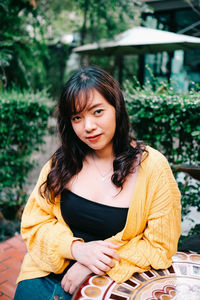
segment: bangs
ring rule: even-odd
[[[74,115],[76,115],[84,111],[86,107],[90,104],[93,98],[93,89],[87,89],[85,90],[81,90],[75,95],[69,99],[70,104],[71,104],[68,111],[69,113],[69,117],[71,117]]]

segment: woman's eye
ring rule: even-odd
[[[101,109],[96,110],[95,113],[94,111],[95,115],[99,115],[104,111]]]
[[[80,116],[75,116],[70,119],[74,122],[80,121],[79,120],[81,119]]]

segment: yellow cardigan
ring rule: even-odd
[[[157,269],[168,268],[172,263],[171,257],[177,252],[177,244],[180,234],[181,214],[180,197],[180,193],[166,158],[159,152],[151,147],[147,147],[149,154],[143,153],[142,162],[140,166],[137,179],[128,213],[127,220],[124,229],[109,239],[115,243],[122,245],[117,251],[122,259],[107,273],[111,278],[119,283],[123,282],[130,278],[134,272],[142,272],[147,270],[151,267]],[[51,272],[58,273],[62,273],[73,257],[71,251],[71,243],[79,237],[74,237],[69,227],[65,222],[62,217],[60,209],[60,196],[56,198],[56,204],[50,204],[45,199],[40,196],[38,189],[42,182],[44,182],[50,169],[50,160],[43,168],[41,172],[37,183],[27,203],[22,217],[21,232],[22,236],[26,243],[29,252],[25,256],[17,281],[46,276]]]

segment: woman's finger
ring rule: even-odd
[[[76,289],[76,285],[72,284],[71,285],[68,292],[71,294],[73,294]]]
[[[108,272],[111,268],[111,267],[107,265],[103,262],[102,261],[98,261],[95,266],[96,268],[105,273],[106,272]]]
[[[104,246],[111,248],[116,249],[120,248],[120,245],[115,244],[109,241],[103,241],[99,240],[96,242]]]
[[[116,260],[120,261],[120,257],[118,253],[116,251],[106,247],[103,249],[103,253],[107,255],[112,258],[116,259]]]
[[[101,262],[102,262],[111,268],[115,266],[115,263],[113,259],[107,255],[102,254],[99,258]]]
[[[96,267],[97,266],[92,265],[91,268],[91,270],[94,274],[102,276],[103,275],[105,275],[105,272],[104,272]]]
[[[107,247],[111,248],[116,249],[120,248],[120,245],[114,244],[115,243],[104,241],[106,242],[104,242]]]
[[[71,285],[69,281],[66,280],[63,284],[63,282],[61,282],[61,285],[65,292],[69,292],[70,288],[70,284]]]

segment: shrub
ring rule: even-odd
[[[168,159],[170,163],[175,164],[185,163],[192,164],[198,164],[200,160],[199,144],[200,146],[200,126],[199,122],[200,102],[199,93],[193,90],[193,91],[183,94],[179,94],[173,89],[163,84],[164,85],[154,92],[150,86],[146,86],[143,88],[132,88],[130,84],[126,84],[126,99],[128,111],[130,116],[131,122],[138,138],[142,139],[152,146],[160,150]]]
[[[26,91],[21,92],[16,90],[4,91],[0,94],[0,152],[0,176],[1,180],[0,185],[0,207],[6,215],[10,206],[17,207],[25,201],[26,196],[23,190],[23,186],[26,180],[28,172],[31,170],[34,164],[30,159],[30,155],[34,150],[38,150],[38,146],[43,142],[42,138],[46,129],[48,119],[51,109],[47,102],[48,98],[46,91],[37,92],[33,94],[32,92]]]
[[[142,88],[138,85],[135,89],[132,83],[126,81],[125,90],[125,94],[126,102],[131,122],[136,135],[138,139],[142,139],[146,143],[159,150],[167,157],[172,168],[176,168],[176,166],[186,164],[192,166],[200,167],[200,126],[199,122],[200,108],[200,99],[198,90],[192,90],[189,92],[181,94],[169,86],[162,84],[155,92],[149,84]],[[183,176],[179,174],[176,178],[182,195],[182,215],[188,214],[190,206],[196,206],[200,212],[200,200],[199,196],[200,188],[199,182],[189,178],[188,176]]]

